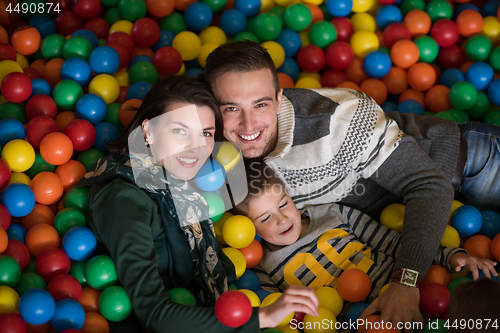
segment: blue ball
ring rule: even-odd
[[[32,80],[33,90],[30,96],[30,98],[36,95],[41,94],[45,95],[52,96],[52,88],[49,83],[45,80],[41,78],[35,78],[33,79]]]
[[[472,9],[478,12],[480,12],[479,11],[478,7],[472,4],[468,3],[462,3],[456,7],[453,13],[453,20],[455,21],[459,14],[463,11],[467,9]],[[496,17],[496,14],[495,15]]]
[[[92,147],[97,149],[106,154],[110,151],[108,149],[104,142],[111,142],[115,141],[119,134],[119,131],[116,126],[108,122],[101,122],[95,125],[96,135],[96,139]]]
[[[291,57],[295,56],[300,49],[302,41],[298,33],[292,30],[288,29],[283,29],[280,33],[276,40],[283,48],[285,52],[285,57]]]
[[[459,69],[455,68],[451,68],[444,71],[441,76],[440,80],[440,84],[447,86],[449,88],[451,88],[454,84],[458,82],[465,81],[465,78],[463,72]]]
[[[385,29],[388,26],[393,23],[401,23],[403,16],[401,10],[397,6],[393,5],[383,5],[377,12],[375,16],[375,20],[377,24],[381,29]]]
[[[251,18],[256,16],[260,12],[261,6],[261,1],[259,0],[235,0],[234,3],[234,8],[241,11],[247,18]]]
[[[188,28],[193,31],[200,31],[208,27],[212,21],[213,17],[213,13],[208,5],[202,2],[195,2],[188,6],[184,13],[184,20]]]
[[[14,183],[7,186],[4,190],[2,195],[2,199],[4,204],[7,208],[12,216],[20,217],[28,215],[33,209],[36,203],[35,196],[32,190],[28,185],[21,183]]]
[[[90,67],[96,74],[111,74],[115,73],[118,69],[120,65],[120,58],[118,52],[111,47],[106,45],[101,45],[103,46],[99,46],[92,51],[89,57],[89,61]]]
[[[388,74],[391,68],[391,60],[389,56],[385,53],[381,51],[373,51],[368,54],[363,60],[363,67],[366,73],[370,76],[374,78],[381,78]]]
[[[360,316],[363,311],[370,305],[368,302],[358,302],[353,304],[349,307],[349,308],[346,313],[345,320],[348,323],[355,323]],[[357,324],[354,324],[354,331],[357,332]],[[353,326],[349,325],[349,329]]]
[[[292,58],[285,58],[285,59],[282,65],[277,70],[278,72],[286,74],[294,81],[296,81],[297,80],[300,73],[300,69],[296,61]]]
[[[80,303],[72,299],[64,299],[59,301],[55,305],[55,311],[53,316],[50,320],[51,326],[58,332],[68,329],[76,329],[78,330],[82,328],[85,322],[85,311]]]
[[[382,105],[381,103],[381,107],[385,113],[386,112],[397,111],[398,104],[394,102],[390,101],[385,101]]]
[[[481,229],[478,234],[486,236],[492,240],[496,235],[500,233],[500,215],[497,213],[493,211],[489,210],[484,210],[486,211],[481,212],[482,217],[482,221],[483,221]]]
[[[258,235],[256,233],[255,238],[261,245],[263,243],[263,239]]]
[[[203,75],[203,69],[199,68],[191,68],[185,72],[185,75],[192,78],[197,77],[199,77]]]
[[[482,5],[480,12],[484,18],[488,16],[497,16],[497,11],[500,5],[500,2],[497,0],[491,0],[489,1],[488,1]]]
[[[482,227],[482,216],[479,210],[471,205],[465,205],[458,208],[454,212],[451,217],[451,224],[457,231],[461,237],[468,237],[478,233]]]
[[[500,79],[496,79],[489,85],[487,94],[489,99],[492,104],[496,105],[500,105]]]
[[[414,100],[409,99],[402,102],[398,105],[397,109],[399,113],[410,113],[418,115],[424,115],[425,112],[424,109],[420,103]]]
[[[230,9],[223,11],[220,17],[219,24],[220,28],[226,33],[226,35],[231,37],[235,36],[239,33],[245,31],[247,23],[246,20],[246,16],[240,11],[236,9]]]
[[[129,67],[129,68],[136,64],[137,62],[144,61],[151,63],[153,63],[153,59],[150,56],[146,55],[138,55],[131,59],[131,60],[128,65]]]
[[[256,291],[254,291],[257,295],[259,298],[261,302],[269,295],[272,293],[266,290],[260,289]]]
[[[79,98],[76,104],[75,110],[78,118],[86,120],[95,125],[101,122],[105,119],[107,112],[107,106],[104,100],[100,96],[90,93],[88,93]]]
[[[64,80],[70,79],[75,81],[82,86],[86,85],[90,82],[92,73],[90,66],[85,60],[79,57],[73,57],[66,60],[63,64],[61,68],[61,78]]]
[[[48,36],[52,34],[56,33],[56,26],[54,21],[48,15],[42,14],[37,14],[39,15],[35,15],[29,22],[29,25],[32,26],[37,29],[41,36],[42,40]]]
[[[91,44],[93,49],[97,48],[99,45],[98,39],[96,35],[91,31],[86,29],[79,29],[71,35],[71,37],[78,36],[86,38]]]
[[[175,35],[172,31],[166,30],[161,30],[159,40],[151,47],[154,52],[158,51],[161,48],[167,46],[172,46],[172,42],[175,36]]]
[[[0,121],[0,145],[3,147],[12,140],[19,139],[24,140],[26,135],[25,129],[23,125],[19,120],[12,118],[5,118]]]
[[[126,100],[133,99],[138,99],[143,100],[147,93],[152,89],[153,85],[148,82],[143,81],[139,81],[132,84],[127,91],[126,98]]]
[[[475,62],[467,69],[465,77],[466,81],[470,82],[478,91],[486,90],[490,84],[493,80],[494,76],[494,71],[492,67],[488,64],[483,62]]]
[[[27,233],[27,229],[21,225],[16,223],[11,223],[9,227],[6,232],[9,240],[17,240],[23,243],[25,243],[25,238]]]
[[[327,10],[331,15],[339,17],[344,17],[350,14],[353,6],[353,1],[351,0],[326,0],[325,5]]]
[[[221,163],[216,160],[209,158],[205,162],[197,173],[193,180],[200,189],[204,191],[214,191],[220,188],[225,182],[226,177],[226,173],[224,168]]]
[[[252,271],[247,269],[241,277],[234,281],[234,283],[238,289],[248,289],[255,292],[256,291],[260,289],[261,287],[260,281],[257,275],[257,274]]]
[[[64,249],[68,256],[73,260],[78,261],[82,261],[88,259],[92,256],[95,251],[97,242],[96,238],[93,232],[89,229],[82,226],[78,226],[74,227],[67,231],[63,238],[62,243]]]
[[[19,312],[23,319],[30,324],[35,325],[41,325],[47,323],[53,316],[55,312],[55,302],[52,296],[46,290],[34,288],[27,291],[21,296],[19,303]]]

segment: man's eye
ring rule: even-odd
[[[231,111],[236,111],[237,110],[236,107],[226,107],[224,111],[233,112]]]
[[[260,103],[256,105],[258,106],[256,107],[260,107],[258,108],[263,107],[267,105],[264,103]]]

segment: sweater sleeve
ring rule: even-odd
[[[129,296],[135,313],[142,326],[151,333],[162,332],[203,332],[207,333],[232,332],[259,332],[258,308],[254,308],[252,315],[248,323],[242,327],[236,328],[229,328],[220,323],[216,316],[213,308],[193,307],[176,304],[170,300],[170,295],[165,288],[161,277],[158,271],[158,266],[151,227],[152,219],[157,218],[155,204],[144,192],[132,184],[115,182],[108,185],[91,198],[90,211],[94,223],[93,227],[99,238],[105,245],[114,261],[119,279]]]
[[[441,244],[440,244],[437,256],[434,259],[433,264],[440,265],[446,268],[451,272],[455,272],[455,271],[450,265],[450,260],[453,255],[460,252],[461,253],[466,253],[467,255],[467,251],[461,248],[453,247],[446,247]]]

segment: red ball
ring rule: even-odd
[[[106,39],[106,44],[111,43],[117,43],[124,46],[127,50],[129,54],[129,56],[131,56],[134,50],[135,46],[133,38],[131,36],[124,32],[118,31],[119,32],[115,32],[108,36],[107,41]]]
[[[438,63],[441,67],[444,70],[452,68],[459,68],[465,62],[466,58],[465,52],[463,50],[460,46],[455,44],[448,47],[444,47],[440,48],[437,59]]]
[[[26,329],[26,324],[22,317],[18,314],[12,313],[2,313],[4,314],[0,314],[0,326],[2,329],[2,333],[26,333],[27,327]]]
[[[297,55],[297,62],[299,66],[303,71],[310,72],[317,72],[321,70],[324,66],[326,61],[325,60],[325,54],[321,48],[315,45],[309,45],[300,49]]]
[[[15,49],[9,44],[4,43],[0,43],[0,61],[7,60],[17,61],[17,57]]]
[[[348,18],[344,17],[337,17],[333,19],[332,18],[331,22],[335,27],[337,31],[337,37],[336,41],[338,41],[349,42],[351,37],[352,36],[354,32],[354,28],[352,23]]]
[[[340,41],[339,43],[338,41],[331,44],[328,47],[325,52],[325,56],[327,64],[333,69],[340,70],[346,69],[352,62],[354,58],[354,53],[351,46],[348,43]]]
[[[79,302],[82,296],[82,287],[80,283],[76,278],[71,275],[67,274],[60,274],[51,279],[47,286],[47,290],[53,297],[56,302],[60,300],[69,298]]]
[[[10,227],[11,221],[11,217],[10,213],[6,207],[2,204],[0,204],[0,228],[6,230]]]
[[[220,295],[215,304],[215,313],[220,322],[226,326],[231,327],[238,327],[243,325],[248,322],[252,314],[253,309],[249,299],[244,293],[236,290],[230,290]]]
[[[52,280],[56,276],[62,274],[68,274],[70,270],[71,266],[70,260],[67,254],[63,250],[55,248],[49,248],[40,253],[37,258],[35,263],[36,271],[44,280],[48,281]]]
[[[78,30],[82,28],[82,19],[77,16],[73,11],[66,11],[55,19],[54,21],[56,25],[56,32],[64,36],[71,35]]]
[[[30,120],[26,127],[26,136],[29,142],[35,147],[39,147],[42,139],[48,134],[54,132],[58,132],[58,128],[55,120],[47,116],[41,115],[43,116],[38,116]]]
[[[78,0],[78,1],[72,10],[76,15],[77,16],[82,19],[90,19],[96,16],[100,10],[101,4],[99,0]]]
[[[445,315],[449,304],[450,294],[448,290],[444,285],[436,283],[430,283],[420,288],[420,301],[419,305],[420,309],[424,315],[428,318],[440,318]]]
[[[38,116],[44,115],[49,117],[55,119],[57,115],[57,105],[53,98],[46,95],[40,94],[34,96],[30,98],[26,105],[26,117],[30,120]]]
[[[157,69],[159,74],[163,76],[168,76],[175,75],[181,68],[183,63],[181,55],[177,50],[169,46],[165,46],[156,51],[153,58],[153,64]]]
[[[411,40],[411,34],[409,30],[406,26],[406,25],[399,23],[393,23],[391,24],[385,28],[383,35],[384,39],[384,45],[388,48],[390,49],[394,44],[396,42],[399,40],[404,39]]]
[[[106,45],[112,47],[118,54],[120,58],[120,65],[117,71],[121,70],[122,69],[128,65],[130,58],[130,54],[126,47],[123,45],[118,43],[112,42],[106,42],[105,46]]]
[[[33,86],[31,80],[28,76],[23,73],[15,72],[11,72],[4,77],[1,84],[1,92],[4,97],[10,102],[15,103],[19,103],[23,102],[27,100],[31,94],[33,90]]]
[[[8,242],[7,248],[3,254],[11,257],[18,262],[20,266],[22,272],[28,266],[30,258],[30,254],[28,249],[26,245],[20,241],[11,239]]]
[[[64,132],[70,139],[73,145],[73,149],[76,151],[84,151],[91,148],[94,143],[96,139],[96,132],[95,128],[89,121],[82,119],[76,119],[69,123],[65,128]]]
[[[105,39],[108,37],[110,25],[109,24],[104,18],[100,17],[95,17],[91,19],[84,22],[83,28],[91,31],[95,34],[98,39]]]
[[[322,87],[329,87],[334,88],[339,84],[342,82],[349,81],[347,74],[344,71],[331,69],[327,71],[322,75],[321,79],[321,83]]]
[[[43,76],[35,69],[31,67],[27,67],[23,68],[23,73],[29,77],[31,79],[39,78],[43,78]]]
[[[12,173],[10,168],[6,161],[4,159],[0,158],[0,188],[3,188],[9,181]]]
[[[454,21],[447,19],[441,19],[433,24],[430,35],[436,42],[439,46],[443,47],[447,47],[452,45],[456,43],[459,37],[459,30],[457,25]]]
[[[119,95],[115,103],[121,104],[125,103],[126,99],[126,97],[129,87],[123,86],[122,86],[121,85]]]
[[[160,29],[158,25],[155,21],[150,18],[141,18],[134,23],[132,27],[132,36],[133,40],[137,46],[149,48],[158,42],[160,35]]]

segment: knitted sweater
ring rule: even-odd
[[[284,89],[282,105],[278,118],[278,141],[276,147],[265,159],[266,163],[274,169],[287,186],[288,192],[299,209],[307,206],[335,202],[340,202],[358,209],[378,220],[382,209],[392,202],[401,202],[406,206],[401,255],[396,262],[395,269],[410,268],[425,274],[437,250],[447,223],[453,197],[453,188],[450,181],[457,164],[459,148],[459,131],[455,123],[435,117],[421,117],[408,114],[402,115],[396,113],[386,114],[369,96],[357,91],[346,89]]]

